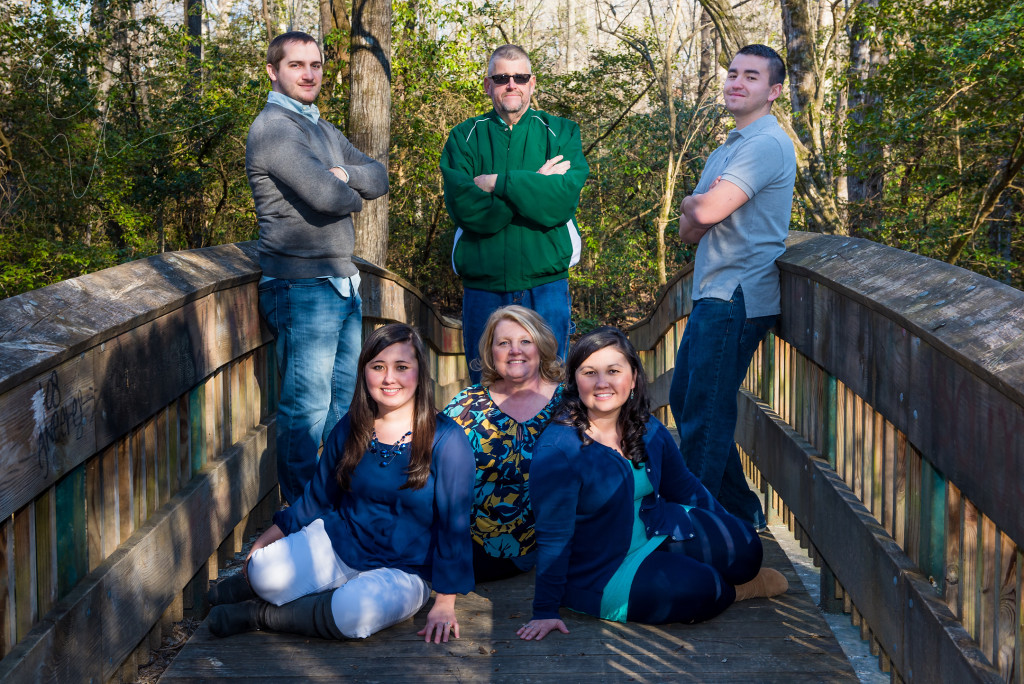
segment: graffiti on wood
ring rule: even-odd
[[[58,371],[54,370],[44,380],[40,381],[38,389],[31,397],[31,408],[34,421],[33,450],[39,470],[44,478],[48,478],[53,471],[57,469],[56,456],[58,448],[83,438],[91,418],[95,399],[92,390],[75,389],[62,382]]]

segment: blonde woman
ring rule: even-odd
[[[521,306],[511,305],[496,309],[487,320],[479,346],[480,383],[468,387],[453,398],[443,411],[465,430],[476,459],[476,471],[471,529],[475,579],[479,582],[505,578],[530,570],[535,562],[533,519],[528,487],[530,463],[534,443],[554,415],[561,400],[562,367],[553,333],[538,312]]]

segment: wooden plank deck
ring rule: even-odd
[[[760,599],[737,603],[716,619],[697,625],[650,626],[612,623],[562,610],[570,635],[554,634],[539,642],[522,642],[514,632],[529,617],[533,591],[533,575],[479,586],[478,591],[458,600],[462,638],[444,645],[424,644],[415,633],[425,622],[425,609],[414,618],[364,640],[336,642],[289,635],[257,632],[221,639],[213,638],[204,623],[159,680],[164,684],[225,681],[279,681],[420,682],[443,681],[504,683],[537,682],[706,682],[783,683],[858,682],[852,668],[814,603],[802,586],[786,556],[769,532],[764,532],[765,563],[782,571],[790,581],[790,593],[772,600]]]

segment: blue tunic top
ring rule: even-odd
[[[553,423],[542,433],[535,446],[531,471],[530,488],[535,517],[538,558],[533,619],[558,618],[560,605],[592,615],[600,615],[603,590],[626,557],[632,543],[634,516],[634,482],[632,462],[596,441],[584,447],[574,427]],[[648,421],[645,442],[648,459],[644,466],[653,491],[642,499],[639,514],[648,538],[663,535],[679,541],[695,536],[686,506],[699,507],[725,515],[723,508],[688,469],[669,432],[653,415]]]
[[[399,489],[406,482],[410,448],[403,448],[386,467],[380,467],[381,458],[367,451],[352,474],[350,490],[342,492],[334,474],[342,455],[350,424],[347,414],[335,427],[325,445],[315,476],[307,485],[302,497],[291,506],[275,514],[274,521],[286,534],[294,533],[321,517],[336,554],[351,568],[363,571],[381,567],[395,568],[422,576],[439,593],[469,593],[474,587],[471,544],[468,522],[473,499],[474,458],[464,431],[446,416],[438,414],[429,478],[421,489]]]

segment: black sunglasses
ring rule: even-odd
[[[528,83],[532,77],[532,74],[494,74],[496,75],[487,76],[497,85],[507,85],[510,80],[514,80],[517,85],[524,85]]]

